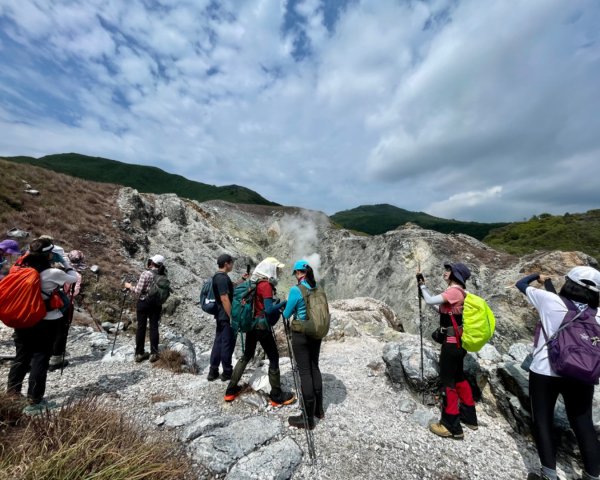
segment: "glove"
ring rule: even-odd
[[[423,273],[417,273],[416,276],[417,281],[420,285],[421,284],[425,282],[424,277],[422,274]]]

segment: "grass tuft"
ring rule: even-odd
[[[160,352],[160,356],[159,360],[154,363],[155,367],[166,369],[171,371],[175,373],[183,373],[185,370],[185,357],[181,353],[174,350],[167,349]]]
[[[14,420],[14,397],[0,395],[0,480],[16,479],[29,480],[175,480],[192,478],[192,470],[188,460],[175,442],[165,437],[154,434],[150,437],[135,426],[133,422],[95,398],[88,398],[71,402],[59,409],[32,418],[18,415],[18,420]]]

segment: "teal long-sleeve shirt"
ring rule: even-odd
[[[289,319],[293,315],[298,320],[306,321],[306,306],[299,287],[294,285],[290,290],[285,309],[283,313],[283,318]],[[306,288],[311,289],[310,285],[304,280],[300,283],[306,287]]]

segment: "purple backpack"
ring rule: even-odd
[[[587,384],[598,384],[600,377],[600,326],[595,319],[597,310],[588,307],[580,311],[574,303],[568,299],[561,297],[568,309],[559,329],[549,338],[542,326],[542,331],[546,340],[550,365],[553,371],[558,375],[575,379]]]

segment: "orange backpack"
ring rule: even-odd
[[[9,327],[14,328],[27,328],[32,327],[45,317],[47,310],[42,295],[40,277],[38,271],[33,268],[18,265],[14,265],[10,270],[9,274],[0,281],[0,320]]]

